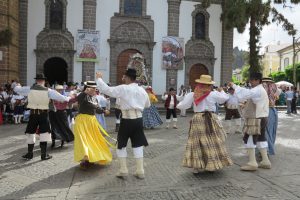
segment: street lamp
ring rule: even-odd
[[[293,78],[294,86],[298,87],[297,86],[297,80],[296,69],[295,62],[295,58],[300,51],[300,37],[296,39],[295,40],[295,36],[293,36]],[[297,46],[297,50],[296,48]]]

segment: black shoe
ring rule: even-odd
[[[55,140],[52,140],[52,143],[51,148],[53,149],[55,146]]]
[[[29,160],[33,159],[33,153],[28,153],[24,155],[21,157],[27,160]]]
[[[52,158],[52,156],[47,154],[42,154],[41,156],[41,160],[47,160]]]
[[[61,149],[64,145],[64,141],[62,139],[60,147]]]

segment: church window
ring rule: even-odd
[[[124,13],[125,15],[136,16],[142,16],[142,0],[125,0],[124,3]]]
[[[204,14],[200,13],[198,13],[195,17],[195,38],[198,39],[205,39],[205,18]]]
[[[289,64],[289,58],[285,58],[284,61],[284,67],[288,66]]]
[[[50,29],[62,29],[63,21],[63,5],[61,1],[59,0],[52,0],[50,6]]]

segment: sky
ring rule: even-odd
[[[261,37],[260,44],[262,48],[261,47],[261,52],[263,51],[264,47],[270,44],[276,44],[279,40],[281,44],[286,44],[284,43],[292,44],[292,36],[290,36],[285,32],[281,26],[282,25],[277,25],[276,23],[272,23],[269,25],[264,27],[261,33]],[[297,33],[296,38],[300,38],[300,5],[293,5],[289,4],[288,5],[293,7],[291,8],[287,7],[285,8],[284,9],[282,5],[275,5],[276,9],[284,15],[289,21],[289,22],[293,23],[295,28],[298,30]],[[243,34],[239,34],[235,29],[234,34],[234,47],[239,47],[239,49],[245,50],[249,50],[249,44],[248,46],[249,36],[249,25],[248,27],[244,32]]]

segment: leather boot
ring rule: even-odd
[[[135,174],[133,175],[140,179],[144,179],[145,178],[144,171],[143,162],[143,158],[136,158],[136,164],[137,168]]]
[[[118,132],[119,130],[120,124],[116,123],[115,132]]]
[[[255,149],[254,148],[250,148],[246,151],[248,151],[249,162],[245,165],[240,168],[243,171],[256,171],[258,167],[258,165],[256,161],[255,153]]]
[[[47,152],[47,142],[40,142],[41,154],[41,160],[47,160],[52,158],[52,156],[48,155]]]
[[[268,157],[267,152],[267,148],[258,149],[260,150],[261,157],[262,155],[262,160],[259,165],[259,168],[267,169],[271,169],[271,163]]]
[[[22,156],[22,158],[26,159],[27,160],[31,160],[33,158],[33,154],[34,144],[28,144],[28,153]]]
[[[118,159],[120,164],[120,168],[118,173],[117,173],[116,177],[120,178],[124,178],[128,176],[128,172],[126,158],[121,157],[119,158]]]

